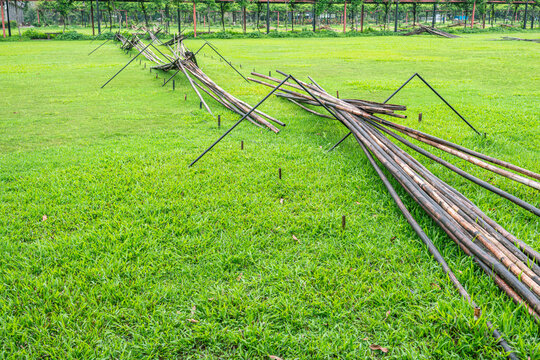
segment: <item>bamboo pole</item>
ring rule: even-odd
[[[426,139],[431,140],[463,152],[478,158],[509,169],[520,173],[538,180],[540,180],[540,174],[534,172],[505,161],[481,153],[456,144],[451,142],[417,130],[394,123],[386,121],[385,125],[388,125],[416,135]]]
[[[540,288],[538,274],[540,270],[534,262],[530,263],[525,255],[517,250],[516,246],[529,255],[519,243],[511,241],[514,237],[486,216],[461,194],[443,182],[428,171],[412,157],[396,146],[376,130],[379,126],[368,118],[363,118],[339,108],[339,99],[326,101],[334,110],[338,119],[342,122],[359,138],[370,142],[366,145],[407,191],[464,251],[472,256],[476,261],[494,269],[497,277],[493,279],[513,300],[525,302],[533,311],[538,312]],[[303,103],[309,102],[305,97],[289,93],[284,96],[289,100],[298,100]],[[318,92],[325,91],[317,85]],[[512,291],[505,291],[505,286]]]
[[[478,308],[477,304],[473,301],[467,291],[459,281],[437,248],[421,228],[403,203],[401,199],[373,158],[366,147],[359,138],[355,136],[358,142],[361,146],[368,160],[378,175],[389,192],[394,201],[410,225],[424,243],[433,257],[441,266],[458,292],[474,309]],[[491,322],[487,321],[486,324],[491,331],[493,336],[509,355],[512,360],[517,358],[508,344],[502,337],[498,330],[494,328]],[[517,300],[521,298],[510,289],[497,275],[497,278],[502,286],[506,285],[507,289],[515,294]],[[536,312],[528,307],[528,310],[533,314]]]

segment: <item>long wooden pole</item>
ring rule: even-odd
[[[344,4],[343,21],[343,31],[345,34],[346,30],[347,16],[347,3],[345,0]]]
[[[362,3],[361,8],[361,32],[363,32],[364,20],[364,3]]]
[[[475,27],[474,26],[475,11],[476,9],[476,0],[473,4],[473,7],[471,21],[471,28]]]
[[[197,37],[196,27],[197,23],[196,12],[196,4],[197,3],[193,2],[193,23],[194,33],[194,37]]]

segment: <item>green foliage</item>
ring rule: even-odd
[[[22,33],[22,36],[31,39],[46,39],[47,37],[47,35],[34,29],[28,29]]]
[[[64,18],[75,8],[74,0],[53,0],[51,4],[54,9],[55,10],[61,14]]]
[[[345,33],[340,31],[320,30],[314,33],[309,28],[304,28],[300,31],[271,31],[268,35],[264,32],[256,31],[245,34],[229,30],[210,33],[198,33],[197,38],[204,39],[231,39],[254,38],[326,38],[384,36],[400,36],[400,33],[396,33],[388,30],[380,30],[368,27],[363,32],[355,31],[349,31]],[[472,28],[452,27],[444,30],[450,33],[460,34],[479,33],[510,33],[523,32],[538,33],[540,29],[524,30],[519,28],[497,27],[482,29],[478,28],[470,29]],[[100,35],[94,37],[90,35],[81,33],[74,31],[70,31],[64,36],[56,36],[52,35],[52,39],[70,40],[91,39],[113,39],[115,32],[104,32]],[[48,37],[43,33],[48,31],[39,32],[35,29],[29,29],[23,33],[23,37],[29,39],[43,39]],[[162,32],[157,35],[158,38],[168,40],[171,36]],[[183,34],[188,38],[193,38],[193,31],[185,31]],[[150,39],[148,34],[140,36],[144,39]],[[126,36],[130,36],[130,32],[124,32]],[[0,39],[0,41],[9,41],[9,39]]]
[[[26,23],[30,23],[32,24],[37,23],[37,12],[35,8],[34,7],[30,7],[24,11],[24,20]]]
[[[61,40],[79,40],[84,39],[89,37],[75,31],[67,31],[67,32],[60,34],[59,33],[56,37],[56,39]]]

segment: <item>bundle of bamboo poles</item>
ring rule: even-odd
[[[253,107],[249,104],[235,97],[220,87],[198,67],[193,53],[187,49],[183,42],[183,38],[177,38],[176,45],[171,45],[167,43],[162,44],[168,48],[172,55],[165,54],[155,47],[153,48],[162,55],[163,59],[158,56],[151,50],[135,35],[131,39],[127,39],[119,33],[116,38],[121,42],[124,49],[136,48],[145,57],[150,61],[156,64],[152,69],[167,71],[176,70],[178,74],[181,71],[187,79],[207,111],[213,115],[210,108],[199,91],[199,89],[228,109],[243,116]],[[280,131],[272,122],[285,127],[285,124],[277,119],[259,110],[255,110],[246,118],[252,123],[260,127],[266,127],[276,133]],[[153,40],[155,37],[152,33],[147,31]]]
[[[448,38],[459,38],[459,36],[443,31],[439,29],[422,25],[419,25],[419,27],[407,33],[403,34],[403,36],[406,36],[417,35],[425,32],[430,34]]]
[[[540,322],[540,254],[522,240],[517,238],[488,216],[462,194],[432,173],[416,159],[389,139],[394,139],[425,156],[449,168],[464,177],[512,201],[540,217],[540,209],[471,175],[400,136],[398,132],[437,148],[505,177],[538,190],[540,175],[529,170],[404,126],[380,118],[377,114],[402,117],[392,111],[403,110],[404,106],[380,104],[359,100],[337,99],[312,80],[313,84],[301,83],[320,101],[316,101],[299,86],[292,83],[285,83],[289,88],[275,94],[300,106],[310,112],[325,117],[329,117],[305,106],[307,105],[324,106],[333,113],[332,117],[337,119],[350,130],[369,158],[373,155],[388,171],[406,191],[467,255],[471,256],[476,262],[513,301],[524,306],[535,321]],[[274,88],[281,80],[258,74],[251,74],[270,81],[274,84],[251,78],[255,82]],[[410,215],[404,213],[407,218],[424,241],[425,236]],[[399,199],[392,195],[402,210]],[[384,174],[378,172],[383,180]]]

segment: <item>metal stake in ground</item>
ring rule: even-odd
[[[111,81],[121,72],[132,62],[143,52],[152,44],[153,40],[144,48],[133,58],[121,69],[114,75],[104,84],[100,87],[102,88],[104,87]]]

